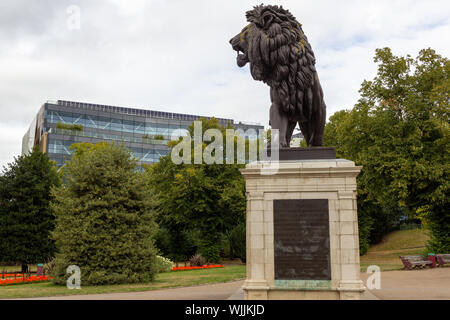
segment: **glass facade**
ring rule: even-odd
[[[161,156],[167,155],[169,151],[167,143],[170,139],[181,135],[193,121],[198,120],[200,116],[164,112],[75,102],[60,100],[56,102],[48,102],[43,105],[23,139],[22,148],[22,153],[28,152],[33,145],[40,145],[41,149],[48,153],[49,157],[57,163],[60,168],[71,156],[70,146],[74,143],[83,142],[96,143],[102,141],[110,141],[123,142],[140,163],[150,164],[158,161]],[[262,125],[235,123],[230,119],[218,119],[220,124],[225,126],[229,123],[236,129],[248,130],[255,129],[255,134],[260,129],[264,129]]]

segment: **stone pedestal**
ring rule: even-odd
[[[241,171],[246,181],[247,201],[247,277],[243,287],[246,300],[297,300],[330,299],[337,300],[360,299],[365,289],[360,277],[359,245],[356,196],[356,177],[362,168],[347,160],[326,159],[328,160],[310,160],[278,161],[276,170],[266,162],[257,162],[249,164]],[[299,232],[295,235],[295,229],[298,224]],[[286,234],[282,231],[286,224]]]

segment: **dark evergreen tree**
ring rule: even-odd
[[[63,173],[64,184],[52,191],[55,197],[53,205],[56,215],[56,226],[54,236],[58,250],[54,275],[54,283],[65,284],[67,277],[66,270],[69,265],[77,265],[81,270],[81,283],[91,285],[148,282],[154,279],[157,270],[155,262],[156,258],[156,250],[153,243],[156,227],[151,209],[151,196],[144,184],[143,175],[137,168],[137,162],[123,146],[102,142],[95,145],[85,143],[73,145],[74,152],[71,162],[67,163]]]
[[[52,198],[50,190],[54,186],[58,185],[60,180],[57,172],[55,163],[49,159],[47,155],[43,153],[37,147],[27,155],[17,157],[13,163],[8,164],[0,177],[0,262],[21,263],[23,273],[28,269],[27,264],[43,263],[52,258],[55,253],[55,242],[50,238],[50,234],[54,227],[54,216],[50,207],[50,202]]]

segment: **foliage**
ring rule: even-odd
[[[37,283],[32,285],[10,286],[0,286],[0,299],[26,298],[50,296],[63,296],[93,294],[117,293],[132,292],[139,292],[162,289],[193,286],[216,283],[220,283],[238,280],[245,278],[246,269],[245,265],[232,265],[225,268],[212,268],[197,270],[178,272],[173,272],[161,273],[157,275],[157,280],[151,283],[110,285],[100,286],[88,286],[81,283],[81,289],[77,290],[69,290],[64,286],[56,285],[50,282],[44,283]]]
[[[235,227],[232,231],[230,237],[230,244],[232,249],[233,255],[234,256],[241,259],[241,260],[244,264],[246,261],[246,225],[245,223],[241,223]]]
[[[205,259],[208,263],[218,263],[220,259],[220,245],[216,242],[209,239],[203,239],[203,238],[199,240],[201,244],[199,248],[199,252]]]
[[[450,144],[449,123],[450,61],[430,49],[421,50],[417,58],[394,56],[389,48],[376,50],[375,62],[379,63],[377,76],[371,81],[364,81],[360,90],[361,98],[352,111],[341,111],[332,116],[325,130],[325,145],[337,147],[339,157],[350,159],[364,167],[358,178],[359,212],[371,218],[372,222],[371,234],[375,231],[387,232],[403,217],[413,220],[420,219],[431,226],[433,234],[430,246],[434,251],[448,249],[449,220],[447,211],[449,195]]]
[[[171,271],[173,266],[173,261],[172,261],[169,259],[159,255],[157,255],[156,258],[156,262],[158,273],[167,272]]]
[[[180,261],[186,261],[188,257],[194,254],[197,250],[196,239],[193,235],[193,233],[188,230],[182,230],[176,225],[172,225],[168,224],[162,225],[161,222],[159,228],[155,237],[155,243],[156,247],[160,250],[162,254],[170,258],[171,260],[179,262]]]
[[[216,164],[183,164],[177,165],[173,163],[170,152],[167,156],[160,158],[160,162],[148,167],[146,171],[149,188],[154,191],[156,200],[156,209],[158,213],[157,223],[168,232],[165,237],[161,237],[156,241],[160,244],[164,243],[163,253],[176,260],[185,260],[192,255],[192,250],[197,246],[197,251],[201,254],[210,262],[216,262],[219,258],[220,246],[222,235],[228,235],[235,226],[245,219],[245,184],[239,170],[244,165],[232,164],[228,165]],[[207,120],[201,119],[203,132],[211,128],[219,129],[225,137],[225,128],[221,127],[216,119]],[[193,137],[194,126],[190,126],[188,130]],[[172,142],[168,144],[173,148],[176,142]],[[226,145],[226,137],[223,142],[224,150]],[[194,157],[194,151],[190,155]],[[202,150],[207,146],[203,145]],[[192,234],[197,239],[193,239]]]
[[[78,131],[83,131],[84,127],[82,125],[76,124],[64,124],[59,122],[56,124],[56,128],[65,130]]]
[[[191,266],[202,266],[206,264],[206,259],[200,254],[194,254],[189,260],[190,267]]]
[[[156,228],[152,211],[151,195],[145,185],[142,174],[138,171],[136,161],[122,145],[102,143],[94,145],[87,143],[75,144],[71,147],[74,151],[71,162],[67,163],[64,172],[65,184],[53,190],[55,200],[52,205],[56,213],[57,225],[53,234],[59,252],[56,257],[56,264],[54,274],[56,284],[64,284],[67,278],[66,269],[70,264],[80,266],[82,284],[91,285],[148,282],[152,280],[157,272],[156,263],[156,250],[153,243]]]
[[[450,215],[447,207],[436,207],[427,215],[428,222],[431,232],[430,239],[428,243],[428,251],[438,253],[450,253]]]
[[[49,275],[47,274],[52,274],[55,268],[56,264],[55,257],[44,264],[43,270],[44,274]]]
[[[165,139],[163,135],[155,135],[154,138],[156,140],[164,140]]]
[[[23,271],[27,270],[26,264],[41,263],[50,259],[55,253],[54,241],[50,240],[50,234],[54,227],[54,217],[50,206],[50,202],[52,198],[50,190],[52,186],[60,185],[60,181],[55,164],[41,151],[36,146],[31,153],[17,157],[13,163],[8,164],[0,177],[0,261],[7,262],[21,263]]]

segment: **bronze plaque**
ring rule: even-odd
[[[328,199],[323,199],[317,200],[274,200],[274,254],[275,280],[331,280],[330,253],[329,218],[328,203]]]

